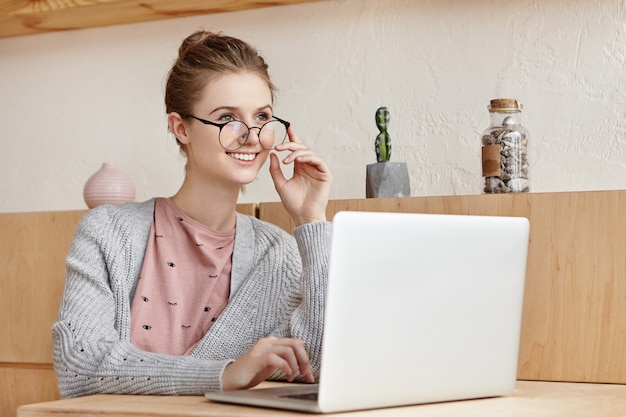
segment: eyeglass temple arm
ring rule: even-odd
[[[287,128],[291,127],[290,126],[290,122],[284,120],[275,116],[271,116],[275,119],[282,123]]]

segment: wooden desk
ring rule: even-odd
[[[418,416],[422,417],[441,416],[452,417],[456,416],[471,417],[507,416],[582,417],[611,417],[626,416],[626,385],[593,384],[528,381],[519,381],[513,396],[415,406],[362,411],[339,415],[351,416]],[[307,415],[302,413],[213,403],[200,396],[142,396],[120,395],[95,395],[85,397],[21,406],[18,410],[17,417],[82,416],[114,416],[118,417],[165,416],[179,417],[190,416],[232,416],[249,417],[282,415],[287,416],[299,416]]]

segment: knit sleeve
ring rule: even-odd
[[[298,304],[282,327],[276,332],[278,336],[299,338],[304,340],[314,374],[319,377],[321,350],[328,279],[328,264],[331,228],[331,222],[316,222],[297,227],[294,232],[301,262],[301,273],[296,285],[291,287],[291,291],[298,292],[289,298],[300,300]],[[271,379],[281,379],[282,375],[278,373]]]
[[[63,397],[72,397],[99,393],[180,395],[199,394],[213,390],[221,390],[221,375],[229,360],[209,361],[187,356],[171,356],[145,352],[134,347],[129,343],[130,299],[131,286],[127,283],[134,281],[134,259],[141,263],[143,250],[133,243],[133,221],[111,207],[105,207],[90,211],[78,226],[66,262],[67,272],[65,288],[57,320],[53,326],[54,354],[54,364],[60,392]]]

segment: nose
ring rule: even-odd
[[[250,126],[248,135],[247,142],[252,144],[254,145],[258,143],[260,143],[260,139],[259,134],[260,136],[260,128],[258,127],[251,127]]]

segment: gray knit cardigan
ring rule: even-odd
[[[237,213],[235,243],[232,262],[231,296],[227,306],[214,324],[188,356],[173,356],[142,351],[130,343],[130,305],[142,265],[154,212],[154,199],[141,203],[132,203],[119,206],[101,206],[88,212],[78,226],[66,260],[67,276],[58,318],[52,329],[54,344],[54,364],[61,396],[70,397],[102,393],[180,395],[195,395],[222,389],[221,376],[226,365],[242,355],[260,338],[270,335],[278,337],[297,337],[305,341],[314,373],[319,376],[320,353],[324,314],[331,224],[327,222],[306,224],[293,230],[295,238],[274,225]],[[285,374],[277,370],[269,379],[283,379]]]

